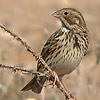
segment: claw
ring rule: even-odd
[[[57,80],[59,80],[59,79],[57,74],[54,70],[53,73],[55,77],[52,87],[53,89],[55,85]]]

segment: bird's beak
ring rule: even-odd
[[[60,16],[58,12],[58,11],[55,12],[51,15],[57,18],[61,17]]]

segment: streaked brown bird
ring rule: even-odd
[[[59,10],[52,14],[52,15],[60,20],[62,24],[61,28],[59,29],[54,33],[53,33],[47,41],[41,53],[42,57],[51,69],[56,72],[60,80],[63,76],[67,74],[69,74],[77,68],[83,58],[87,53],[89,43],[88,30],[86,26],[86,24],[82,15],[78,10],[70,8],[64,8],[60,10]],[[45,77],[41,77],[41,79],[37,81],[37,76],[34,76],[32,80],[22,89],[22,91],[26,91],[31,90],[36,93],[40,93],[44,84],[46,80],[46,78]],[[42,72],[42,74],[45,70],[42,64],[38,63],[37,66],[37,71]]]

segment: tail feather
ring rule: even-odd
[[[44,77],[40,77],[40,80],[37,81],[37,76],[35,76],[22,90],[20,91],[26,91],[31,90],[35,93],[39,93],[38,94],[41,92],[44,82],[45,84],[46,78]]]

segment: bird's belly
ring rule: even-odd
[[[73,69],[76,69],[80,63],[82,59],[83,56],[79,53],[78,55],[78,52],[73,53],[73,51],[71,52],[69,52],[66,56],[64,52],[59,54],[57,58],[56,56],[56,60],[55,58],[51,60],[53,61],[50,61],[54,64],[51,65],[51,69],[55,71],[58,75],[59,76],[63,76],[63,75],[71,73],[73,71],[75,70]]]
[[[61,63],[63,64],[60,63],[59,65],[59,63],[52,67],[52,71],[53,70],[59,75],[57,76],[62,76],[66,74],[69,74],[77,68],[81,61],[82,60],[79,61],[75,63],[71,63],[67,61],[65,62],[67,63]]]

